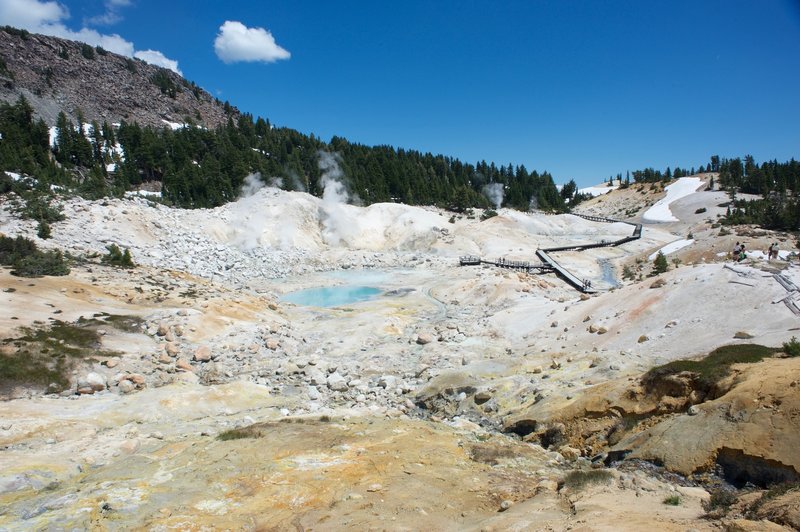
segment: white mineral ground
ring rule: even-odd
[[[631,234],[631,225],[592,222],[572,215],[525,214],[505,209],[483,222],[436,209],[383,204],[361,207],[328,204],[307,194],[263,188],[251,196],[213,210],[174,210],[137,198],[96,201],[64,199],[65,221],[53,224],[53,239],[38,242],[80,255],[103,253],[110,242],[130,249],[138,268],[122,271],[93,262],[75,266],[69,276],[22,279],[0,271],[0,330],[4,339],[19,336],[19,327],[108,313],[143,317],[146,330],[127,334],[106,326],[102,347],[123,353],[117,357],[101,357],[72,376],[75,382],[94,372],[109,384],[104,392],[78,394],[44,395],[41,390],[5,389],[8,400],[0,403],[0,530],[150,528],[473,530],[542,529],[716,530],[717,524],[701,519],[704,489],[681,487],[637,469],[612,470],[608,480],[571,493],[557,484],[571,470],[589,467],[588,457],[568,456],[500,433],[504,423],[525,413],[534,396],[551,411],[597,392],[598,385],[632,379],[654,366],[740,341],[779,346],[796,334],[800,321],[779,299],[787,294],[760,260],[726,268],[725,253],[741,235],[722,236],[711,226],[726,195],[715,192],[690,193],[669,207],[679,222],[645,224],[642,238],[619,247],[553,254],[568,269],[601,291],[584,297],[552,274],[537,275],[489,267],[457,267],[461,254],[536,262],[536,248],[619,239]],[[447,388],[447,382],[471,384],[490,398],[485,418],[456,414],[427,416],[414,403],[429,390]],[[330,308],[302,307],[283,302],[280,296],[299,289],[344,284],[376,286],[385,292],[371,301]],[[581,207],[584,212],[638,221],[646,205],[665,195],[616,190]],[[645,257],[692,232],[693,244],[667,255],[670,266],[661,288],[650,289],[653,280],[623,281],[621,273]],[[18,219],[7,202],[0,209],[0,233],[35,236],[35,223]],[[258,437],[221,441],[216,437],[228,429],[252,426]],[[746,238],[750,249],[765,249],[778,236],[766,233]],[[800,285],[798,265],[782,261],[772,265]],[[679,507],[662,504],[666,496],[681,495]],[[753,340],[733,339],[744,330]]]

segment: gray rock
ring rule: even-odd
[[[327,384],[330,389],[334,391],[348,391],[349,387],[345,378],[341,376],[338,372],[334,372],[327,377]]]
[[[85,383],[95,392],[102,391],[106,389],[107,383],[105,377],[99,374],[94,372],[89,372],[84,379]]]

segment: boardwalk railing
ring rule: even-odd
[[[580,279],[560,265],[551,257],[549,253],[564,251],[583,251],[589,249],[605,247],[615,247],[641,238],[642,230],[642,225],[598,216],[578,214],[572,214],[591,221],[605,223],[624,223],[635,227],[632,235],[621,239],[610,241],[603,240],[594,243],[538,249],[535,254],[542,262],[536,265],[526,261],[510,261],[501,258],[496,261],[487,261],[475,256],[460,257],[460,266],[488,264],[499,267],[524,270],[529,272],[534,269],[543,272],[554,272],[568,283],[580,291],[586,293],[593,293],[597,291],[591,287],[591,282],[584,279]]]

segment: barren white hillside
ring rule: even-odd
[[[735,265],[725,255],[738,233],[721,237],[712,217],[719,193],[691,191],[674,203],[677,222],[644,225],[642,238],[617,247],[555,253],[556,260],[579,278],[591,280],[598,294],[581,294],[556,276],[482,266],[458,267],[462,254],[536,262],[536,248],[619,240],[632,233],[632,225],[506,210],[485,221],[432,208],[380,203],[366,207],[265,187],[233,203],[211,210],[176,210],[138,198],[99,200],[63,199],[66,220],[53,225],[53,239],[36,242],[86,258],[65,278],[21,279],[1,271],[0,327],[4,338],[21,338],[21,327],[40,328],[54,320],[103,330],[95,353],[77,364],[63,392],[47,386],[2,389],[8,400],[0,405],[0,528],[86,528],[97,523],[134,528],[201,526],[220,528],[314,526],[365,528],[380,526],[440,529],[569,527],[589,517],[609,528],[647,529],[655,514],[664,530],[708,529],[699,504],[706,492],[634,469],[610,470],[604,484],[581,493],[562,487],[567,472],[590,469],[588,449],[511,438],[500,432],[521,418],[525,435],[534,430],[529,412],[555,412],[602,392],[604,383],[633,382],[653,365],[705,354],[721,345],[755,343],[777,347],[797,333],[799,317],[792,311],[800,274],[792,256],[770,263],[758,257]],[[321,287],[377,288],[377,297],[328,307],[286,303],[281,297],[290,292]],[[659,201],[658,195],[616,189],[586,205],[596,214],[620,218],[618,211]],[[138,268],[116,270],[91,257],[112,243],[130,248]],[[19,219],[6,202],[0,208],[0,233],[36,237],[33,223]],[[651,278],[649,255],[669,245],[670,271]],[[779,239],[790,250],[786,236],[762,232],[746,236],[753,250]],[[679,492],[684,504],[672,513],[661,501]],[[134,330],[117,329],[107,315],[134,320]],[[15,356],[14,343],[6,342],[2,356]],[[692,232],[692,245],[677,247]],[[552,427],[539,418],[539,432]]]

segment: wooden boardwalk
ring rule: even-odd
[[[460,265],[463,266],[487,264],[503,268],[515,269],[529,272],[535,270],[541,273],[548,272],[554,272],[569,284],[584,293],[593,293],[597,292],[588,280],[579,278],[559,264],[549,253],[564,251],[582,251],[604,247],[615,247],[641,238],[642,230],[642,225],[633,223],[596,216],[588,215],[572,214],[591,221],[606,223],[624,223],[634,227],[633,233],[627,237],[612,241],[600,240],[602,241],[586,244],[555,247],[536,250],[535,254],[540,259],[541,263],[533,263],[526,261],[510,261],[502,258],[495,261],[484,260],[476,256],[466,256],[460,258]]]

